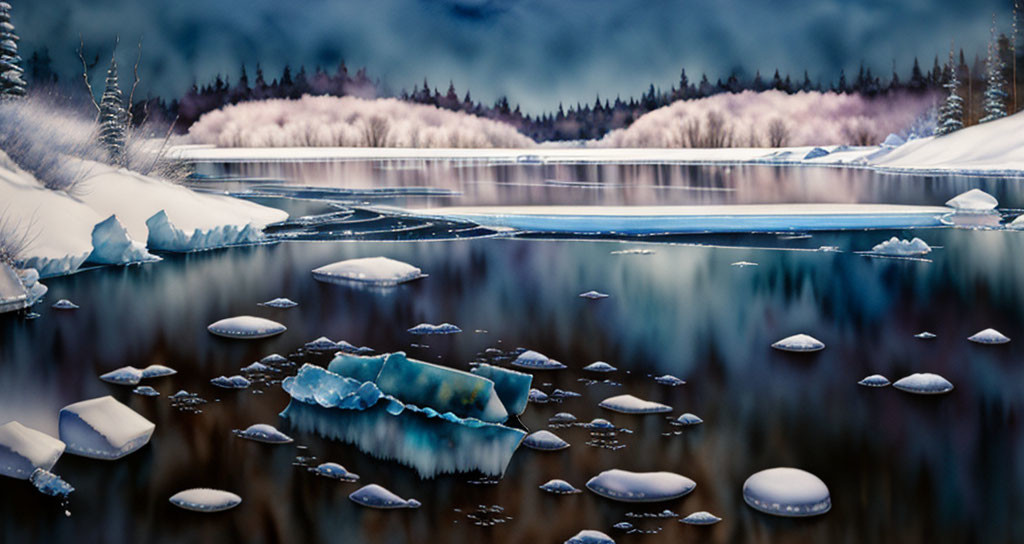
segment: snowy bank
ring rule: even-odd
[[[927,138],[906,143],[872,163],[878,169],[916,173],[971,173],[984,175],[1015,174],[1024,173],[1024,114],[1017,114],[997,120],[974,126],[943,136]]]

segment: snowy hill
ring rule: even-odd
[[[1024,112],[995,121],[970,127],[945,136],[929,138],[908,142],[870,164],[886,170],[952,172],[992,174],[1015,172],[1024,172]]]

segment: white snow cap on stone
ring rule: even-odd
[[[59,430],[60,438],[67,446],[67,451],[76,455],[100,459],[117,459],[133,452],[145,445],[149,440],[155,428],[154,424],[127,406],[110,396],[105,396],[71,404],[63,408],[59,414]]]
[[[65,450],[65,444],[61,441],[39,431],[27,427],[16,421],[12,421],[0,426],[0,474],[19,479],[28,479],[36,469],[50,470]]]
[[[998,205],[997,199],[991,195],[979,189],[975,188],[961,194],[947,201],[945,205],[953,208],[961,212],[987,212],[995,209]]]
[[[407,263],[384,257],[372,257],[345,260],[320,267],[312,271],[314,278],[319,281],[332,283],[347,282],[360,282],[383,286],[395,285],[423,277],[422,270]]]
[[[789,517],[803,517],[823,514],[831,508],[830,493],[825,483],[813,474],[796,468],[781,467],[768,469],[755,473],[746,480],[743,487],[743,494],[745,502],[756,510],[773,515]]]
[[[778,341],[770,346],[776,349],[794,352],[810,352],[819,351],[825,348],[825,344],[819,340],[811,336],[804,334],[797,334]]]

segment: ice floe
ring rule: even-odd
[[[612,423],[605,419],[599,418],[595,418],[589,422],[586,426],[591,429],[600,430],[615,430],[616,428]]]
[[[198,512],[218,512],[231,509],[239,505],[242,501],[241,497],[234,493],[218,489],[202,488],[194,488],[178,492],[169,498],[170,503],[180,508]]]
[[[0,474],[17,479],[28,479],[36,469],[50,470],[65,450],[65,444],[61,441],[37,430],[27,427],[16,421],[12,421],[0,426]]]
[[[631,414],[647,414],[671,412],[672,408],[666,405],[646,400],[640,399],[632,395],[625,394],[607,398],[599,403],[599,407],[605,408],[617,412]]]
[[[339,464],[331,462],[327,462],[308,469],[315,474],[332,479],[348,482],[354,482],[359,480],[359,475],[348,471],[346,468]]]
[[[880,243],[874,246],[870,253],[879,255],[892,256],[916,257],[925,255],[931,252],[932,248],[924,241],[916,237],[911,240],[904,240],[894,236],[888,240]]]
[[[510,365],[535,370],[555,370],[566,369],[565,365],[538,352],[531,350],[527,350],[519,355]]]
[[[978,332],[968,338],[968,340],[976,343],[993,345],[998,344],[1004,344],[1010,342],[1010,339],[995,329],[989,328]]]
[[[754,262],[744,261],[732,262],[730,266],[739,268],[756,267],[760,265]]]
[[[127,406],[110,396],[105,396],[75,403],[64,407],[59,413],[59,437],[66,445],[66,452],[90,458],[111,460],[118,459],[135,451],[147,444],[155,428],[154,424]]]
[[[485,422],[500,423],[508,419],[508,413],[495,390],[494,382],[476,374],[407,358],[404,353],[399,352],[388,355],[375,381],[376,385],[382,393],[392,396],[407,404],[431,408],[440,412],[450,412],[461,418],[475,418]]]
[[[269,365],[279,365],[287,363],[288,359],[278,354],[274,353],[261,358],[259,362]]]
[[[550,431],[544,430],[538,430],[526,436],[523,440],[523,445],[533,449],[547,451],[555,451],[569,448],[570,444]]]
[[[259,303],[257,304],[260,306],[269,307],[279,309],[285,309],[292,308],[298,306],[298,303],[290,299],[286,298],[276,298],[271,300]]]
[[[793,352],[813,352],[823,350],[826,345],[814,337],[804,334],[799,334],[787,337],[774,343],[771,347],[779,350]]]
[[[611,251],[610,254],[615,255],[652,255],[656,252],[654,250],[638,248],[632,248],[634,249],[617,250]]]
[[[57,475],[39,467],[30,475],[29,480],[37,490],[46,495],[65,497],[74,491],[74,487]]]
[[[142,370],[131,366],[127,366],[102,374],[99,378],[104,381],[120,385],[137,385],[142,378]]]
[[[521,415],[526,409],[533,376],[529,374],[487,364],[481,364],[472,368],[471,372],[494,382],[494,389],[509,414]]]
[[[615,541],[610,537],[604,533],[596,530],[582,530],[565,542],[565,544],[615,544]]]
[[[684,413],[674,420],[673,422],[679,425],[684,426],[692,426],[702,424],[703,420],[699,417],[691,413]]]
[[[893,383],[892,386],[900,390],[911,393],[920,394],[943,394],[952,391],[954,387],[953,384],[943,377],[939,375],[931,373],[915,373],[900,379]]]
[[[722,518],[705,511],[698,511],[688,515],[679,520],[682,523],[694,525],[712,525],[720,522]]]
[[[557,424],[562,425],[574,423],[578,420],[573,414],[565,412],[558,412],[547,421],[552,424]]]
[[[959,212],[976,213],[983,213],[992,211],[998,206],[998,202],[996,198],[989,194],[979,189],[975,188],[961,194],[947,201],[945,205],[953,208]]]
[[[240,375],[236,375],[228,377],[223,375],[210,380],[210,383],[215,386],[226,389],[244,389],[249,387],[251,383],[248,379]]]
[[[859,381],[858,384],[863,386],[872,387],[884,387],[890,385],[890,381],[884,376],[879,374],[875,374],[866,377]]]
[[[152,397],[159,396],[159,392],[150,386],[138,386],[133,389],[133,393],[141,396]]]
[[[925,331],[914,335],[915,338],[920,339],[933,339],[937,337],[935,334],[930,332]]]
[[[686,382],[683,380],[671,375],[665,375],[659,376],[654,378],[656,382],[663,385],[674,386],[684,385]]]
[[[437,325],[422,323],[407,330],[409,333],[417,335],[440,335],[460,333],[463,331],[458,327],[449,323],[444,323]]]
[[[178,373],[175,369],[159,364],[152,364],[142,369],[141,368],[142,379],[146,379],[162,377],[173,375]]]
[[[79,309],[78,305],[72,302],[67,299],[60,299],[52,305],[52,309],[65,310],[72,310]]]
[[[351,378],[360,382],[375,381],[383,365],[389,354],[373,356],[364,356],[345,353],[337,353],[328,366],[328,370],[332,373]]]
[[[418,268],[403,262],[383,257],[352,259],[341,261],[315,269],[312,273],[315,279],[322,282],[335,283],[363,283],[381,286],[390,286],[395,285],[424,277],[422,271]]]
[[[540,404],[550,402],[550,398],[547,394],[540,390],[535,388],[531,388],[528,393],[528,401],[531,402]]]
[[[613,469],[602,472],[587,482],[586,487],[598,495],[614,500],[626,502],[655,502],[671,500],[687,495],[696,487],[696,483],[687,477],[671,472],[633,472],[617,469]]]
[[[611,295],[592,290],[580,294],[579,297],[588,299],[593,300],[597,300],[607,298]]]
[[[351,501],[361,505],[372,508],[383,509],[419,508],[422,504],[414,499],[403,499],[392,492],[376,484],[369,484],[348,495]]]
[[[540,489],[553,494],[575,494],[582,493],[582,490],[576,488],[566,481],[559,479],[553,479],[538,487],[541,488]]]
[[[811,473],[796,468],[780,467],[763,470],[752,475],[743,484],[743,496],[746,503],[753,508],[768,514],[790,517],[801,517],[825,514],[831,507],[829,490],[823,481]]]
[[[617,370],[617,368],[605,362],[601,361],[598,361],[583,367],[583,370],[594,372],[613,372]]]
[[[286,331],[286,326],[271,320],[253,316],[243,315],[220,320],[209,325],[207,330],[215,335],[229,338],[248,339],[256,339],[274,336]]]
[[[160,261],[162,259],[148,252],[143,243],[131,239],[125,227],[114,214],[105,220],[95,225],[92,231],[92,243],[93,249],[86,262],[101,264],[123,264]]]
[[[233,433],[237,437],[260,442],[272,444],[284,444],[294,442],[292,438],[269,424],[254,424],[243,430],[234,430]]]
[[[240,369],[241,372],[247,374],[259,374],[278,373],[280,370],[257,361]]]

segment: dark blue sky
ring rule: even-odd
[[[337,0],[10,0],[25,57],[36,47],[48,46],[63,73],[74,70],[78,34],[83,34],[89,51],[108,50],[116,34],[122,35],[121,62],[130,61],[138,35],[144,35],[144,89],[171,96],[185,91],[195,78],[205,82],[219,72],[236,76],[241,62],[252,66],[260,60],[269,73],[277,74],[284,63],[333,66],[343,57],[351,68],[364,65],[396,90],[427,78],[443,91],[451,78],[462,93],[469,86],[475,97],[489,100],[506,93],[528,111],[550,110],[561,102],[592,101],[596,92],[606,97],[637,95],[651,82],[667,87],[675,82],[683,65],[694,80],[705,70],[713,80],[738,67],[770,73],[776,68],[799,74],[807,67],[813,78],[834,78],[842,67],[852,72],[862,60],[887,75],[894,59],[904,73],[916,54],[929,67],[935,54],[947,51],[952,38],[972,56],[983,52],[993,11],[997,11],[1008,33],[1011,0],[381,0],[356,2]]]

